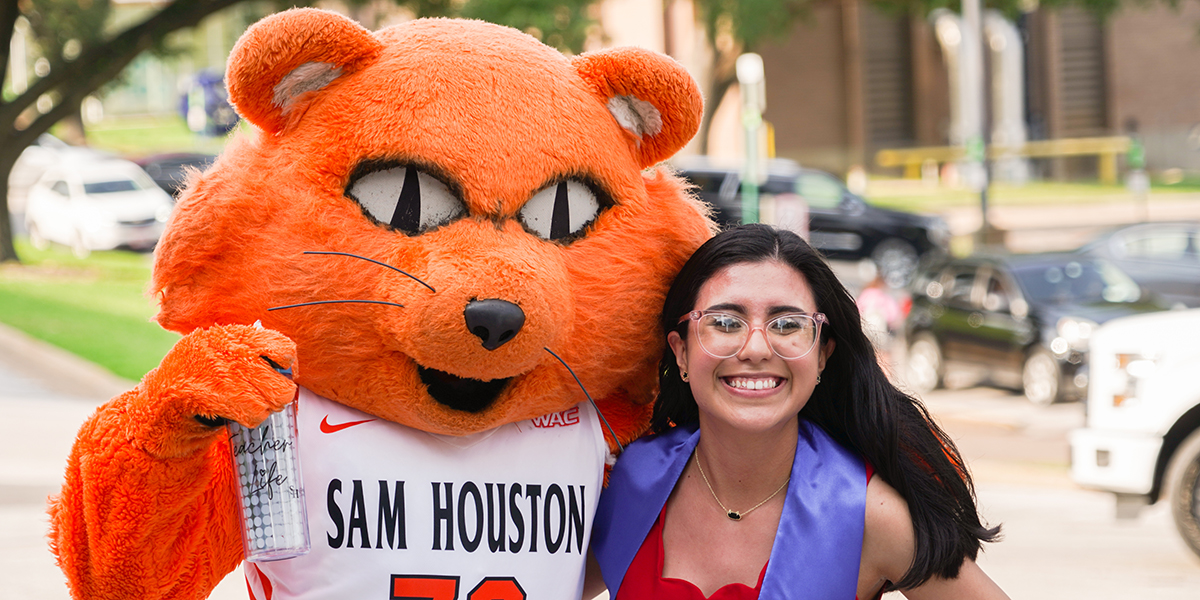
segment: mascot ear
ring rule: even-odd
[[[242,116],[266,132],[277,133],[284,129],[291,114],[308,103],[315,94],[339,77],[349,74],[370,63],[380,51],[381,45],[367,30],[351,20],[336,13],[315,9],[293,9],[264,18],[249,28],[238,41],[230,56],[227,81],[231,102]]]
[[[634,47],[620,47],[582,54],[571,61],[579,76],[589,83],[605,103],[615,120],[634,137],[634,151],[644,169],[674,155],[696,134],[703,112],[703,100],[694,80],[681,65],[665,55]]]

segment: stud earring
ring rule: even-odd
[[[684,371],[681,372],[681,377],[682,381],[686,382],[689,380],[688,377],[688,372]]]
[[[820,384],[821,382],[821,376],[819,373],[816,378],[816,384]]]

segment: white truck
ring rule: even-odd
[[[1089,346],[1090,358],[1086,426],[1071,433],[1072,479],[1082,486],[1116,493],[1118,517],[1135,517],[1141,507],[1161,500],[1169,502],[1177,529],[1190,548],[1200,556],[1200,309],[1167,311],[1119,318],[1106,323],[1093,333]]]

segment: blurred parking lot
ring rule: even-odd
[[[1034,406],[1018,391],[989,387],[960,387],[973,382],[952,379],[951,388],[932,391],[923,397],[937,421],[956,439],[974,475],[982,514],[987,521],[1004,526],[1004,541],[987,548],[978,561],[1012,598],[1057,600],[1062,597],[1195,599],[1200,589],[1200,560],[1181,542],[1165,505],[1150,506],[1135,520],[1117,521],[1112,494],[1079,488],[1069,477],[1068,432],[1084,424],[1081,402]],[[97,405],[134,384],[107,374],[73,356],[0,326],[0,406],[17,426],[0,437],[0,578],[7,582],[3,597],[18,600],[65,600],[69,593],[46,545],[45,497],[57,488],[75,432]],[[992,207],[991,223],[1005,231],[1004,243],[1013,252],[1072,249],[1111,226],[1141,220],[1200,220],[1200,198],[1174,195],[1151,200],[1142,210],[1126,202],[1092,203],[1084,211],[1077,205]],[[942,212],[954,236],[968,239],[980,221],[977,207]],[[852,293],[858,294],[869,271],[856,262],[834,260],[833,267]],[[229,575],[211,597],[220,600],[244,599],[247,593],[239,571]],[[891,370],[902,375],[906,340],[894,339]]]
[[[1152,506],[1134,521],[1117,521],[1111,494],[1080,489],[1069,480],[1067,432],[1084,423],[1081,403],[1034,406],[1018,392],[986,387],[935,390],[924,399],[938,421],[958,443],[975,476],[982,516],[1004,526],[1005,540],[987,548],[979,563],[1014,598],[1057,600],[1068,597],[1099,599],[1117,598],[1195,599],[1200,588],[1200,560],[1184,547],[1164,506]],[[69,595],[46,544],[45,496],[56,490],[75,431],[100,402],[131,386],[64,352],[0,326],[0,408],[16,426],[0,437],[0,576],[6,583],[4,598],[15,600],[65,600]],[[239,571],[228,576],[211,597],[222,600],[247,597]],[[853,273],[853,265],[838,265],[839,272]]]

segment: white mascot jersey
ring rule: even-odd
[[[298,443],[312,548],[309,554],[288,560],[244,564],[249,588],[256,600],[324,599],[387,600],[400,599],[467,600],[576,599],[581,596],[586,552],[608,451],[596,411],[587,401],[568,410],[462,437],[435,435],[373,417],[301,389],[298,402]]]

